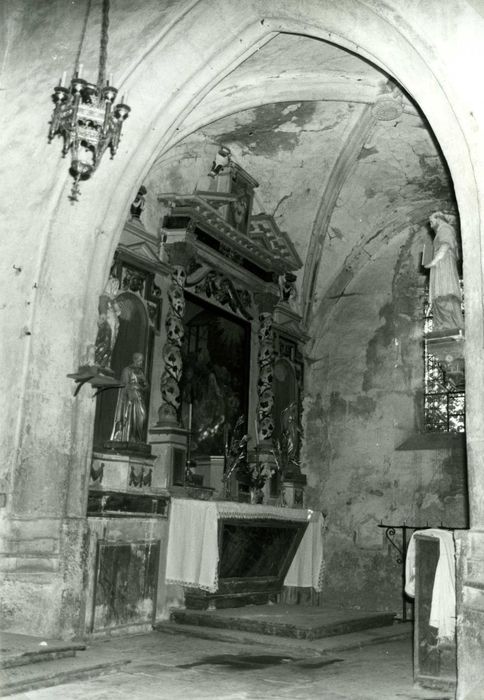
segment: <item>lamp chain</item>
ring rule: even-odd
[[[80,63],[80,59],[85,37],[87,29],[88,20],[89,18],[92,0],[87,0],[87,3],[85,16],[78,49],[75,60],[74,69],[74,74],[78,73]]]
[[[102,11],[102,24],[101,28],[100,51],[99,63],[98,84],[100,88],[104,85],[106,77],[107,54],[108,40],[109,14],[110,4],[109,0],[103,0]]]

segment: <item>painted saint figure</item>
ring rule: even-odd
[[[463,329],[464,325],[461,303],[461,290],[457,264],[459,256],[455,216],[441,212],[434,212],[429,219],[430,224],[435,233],[433,258],[429,264],[424,266],[430,269],[430,299],[433,321],[433,330]]]
[[[121,310],[116,300],[119,290],[119,282],[115,277],[110,277],[102,294],[99,300],[99,309],[98,330],[96,339],[95,358],[95,363],[101,367],[106,368],[110,368],[113,349],[115,345],[119,328],[119,318]]]
[[[120,380],[126,385],[119,392],[111,440],[118,442],[143,442],[143,429],[146,419],[146,407],[144,395],[148,387],[145,375],[142,368],[144,359],[143,353],[134,353],[131,364],[123,369]]]

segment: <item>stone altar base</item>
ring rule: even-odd
[[[290,605],[255,605],[242,608],[229,608],[206,611],[184,610],[174,610],[171,614],[171,620],[179,624],[251,632],[268,635],[311,640],[392,625],[395,619],[395,613],[377,612],[361,612],[350,610]]]
[[[167,487],[174,485],[183,486],[185,481],[187,434],[186,430],[175,425],[162,426],[157,425],[149,430],[152,450],[156,457],[163,475],[163,485]]]

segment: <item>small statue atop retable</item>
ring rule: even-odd
[[[144,357],[142,353],[136,352],[133,356],[131,364],[123,369],[121,379],[124,385],[119,392],[116,408],[113,428],[110,440],[114,442],[143,442],[143,431],[147,416],[145,396],[148,386],[146,378],[142,368],[143,367]]]
[[[293,299],[297,298],[297,293],[295,283],[297,278],[293,273],[287,272],[279,276],[278,280],[279,284],[280,297],[281,301],[286,302],[286,303]]]
[[[214,159],[210,170],[208,174],[209,177],[214,178],[218,175],[229,165],[231,158],[231,152],[230,148],[222,145],[217,152]]]
[[[131,218],[139,221],[146,204],[145,197],[147,190],[145,186],[141,185],[135,198],[132,203],[130,208],[130,212]]]

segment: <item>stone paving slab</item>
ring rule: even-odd
[[[0,697],[4,697],[21,692],[40,688],[51,687],[81,679],[90,678],[115,671],[125,666],[127,662],[102,662],[97,664],[89,663],[83,663],[73,657],[60,657],[60,659],[52,659],[48,661],[35,663],[35,667],[28,665],[12,667],[0,671]]]
[[[66,657],[74,657],[77,651],[85,650],[86,645],[82,642],[57,640],[1,631],[0,632],[0,668],[6,668]]]
[[[229,655],[255,653],[258,657],[270,655],[276,658],[297,656],[304,659],[307,667],[332,658],[338,652],[376,644],[382,644],[397,639],[409,639],[411,634],[411,624],[380,628],[351,634],[310,641],[227,630],[191,627],[186,630],[174,623],[165,623],[164,628],[148,634],[126,635],[102,639],[92,640],[79,657],[48,662],[40,662],[16,668],[8,668],[0,672],[0,696],[64,683],[105,674],[121,669],[136,669],[135,673],[162,674],[164,678],[175,666],[189,668],[193,661],[194,648],[199,648],[201,655],[207,650],[222,650]],[[200,644],[201,639],[211,640],[209,644]]]
[[[214,640],[205,644],[192,637],[157,633],[110,643],[94,646],[98,658],[106,657],[116,651],[121,661],[130,650],[132,662],[121,669],[108,675],[37,690],[33,690],[11,696],[11,700],[126,700],[288,700],[453,700],[449,694],[414,687],[412,676],[412,652],[410,640],[399,640],[347,651],[337,656],[323,655],[319,659],[295,652],[282,654],[280,648],[255,649],[253,644],[237,645]]]
[[[22,658],[29,663],[35,660],[37,656],[41,661],[47,656],[54,653],[58,654],[64,652],[69,652],[72,656],[78,651],[86,649],[85,642],[69,641],[38,637],[4,631],[0,631],[0,667],[15,665],[14,661],[21,663]]]

